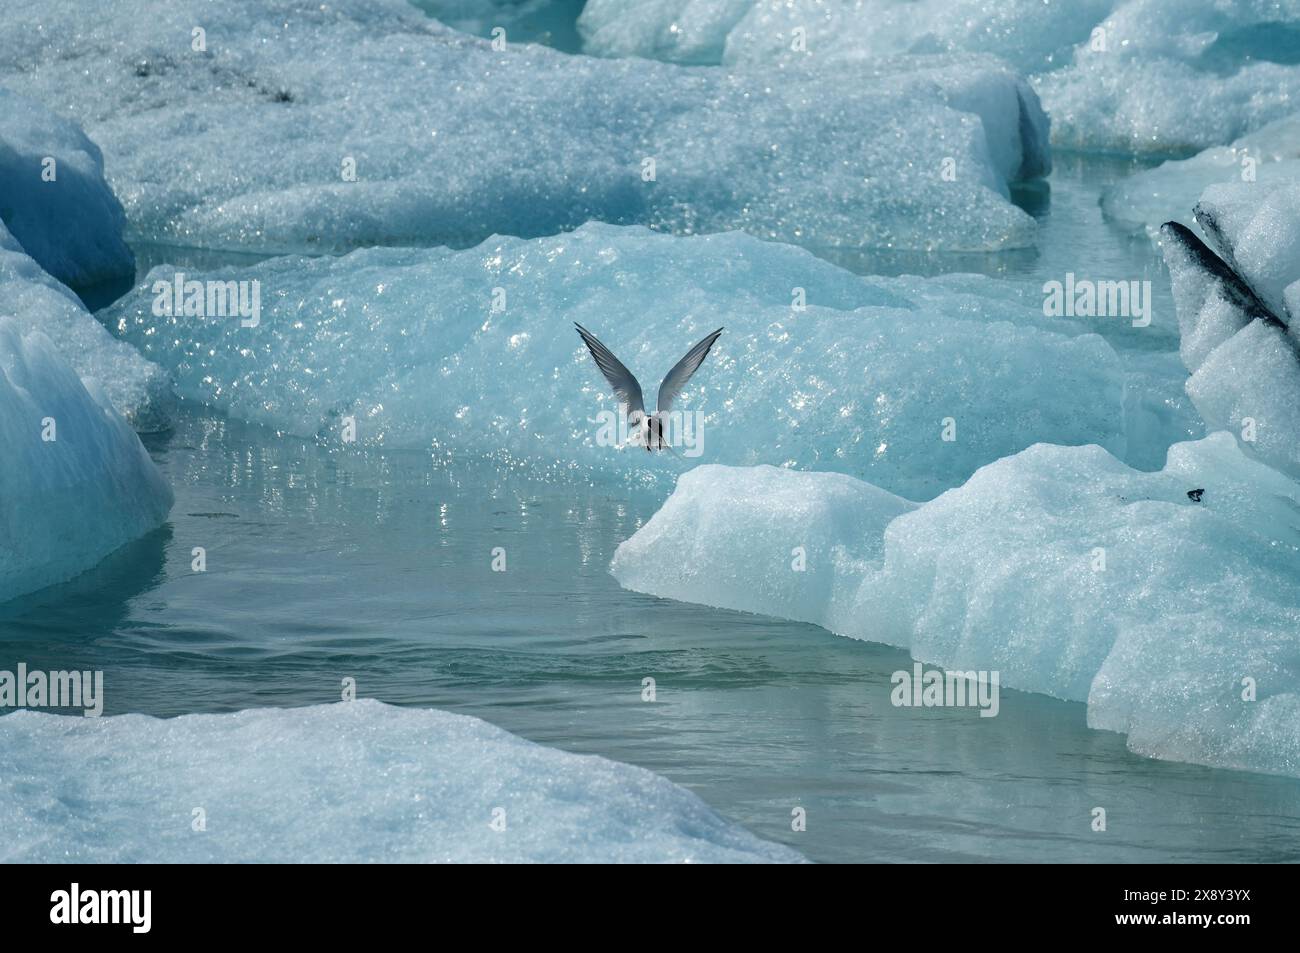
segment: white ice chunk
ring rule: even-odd
[[[1243,182],[1215,184],[1208,187],[1197,204],[1197,216],[1214,225],[1223,247],[1217,248],[1269,309],[1285,323],[1300,325],[1300,315],[1289,315],[1284,290],[1300,277],[1300,177],[1294,180],[1263,185]]]
[[[1110,220],[1144,229],[1153,240],[1157,239],[1159,227],[1167,221],[1177,221],[1189,227],[1194,224],[1192,211],[1203,192],[1211,185],[1221,183],[1248,182],[1263,191],[1300,181],[1300,114],[1294,114],[1278,120],[1238,139],[1230,145],[1209,148],[1188,159],[1169,160],[1154,168],[1141,171],[1121,179],[1107,188],[1102,197],[1102,208]]]
[[[564,236],[530,240],[498,238],[472,249],[367,249],[338,258],[281,258],[199,279],[260,281],[262,313],[258,327],[243,327],[239,319],[155,315],[159,289],[174,287],[174,269],[156,268],[143,286],[108,310],[105,318],[146,355],[173,372],[180,394],[233,415],[338,445],[347,417],[355,420],[358,443],[424,448],[560,474],[618,473],[648,480],[700,462],[791,464],[851,473],[919,499],[959,483],[979,466],[1041,440],[1104,444],[1121,454],[1125,448],[1125,373],[1111,345],[1067,320],[1044,318],[1040,305],[1016,304],[988,280],[861,279],[796,249],[733,233],[682,238],[592,223]],[[704,414],[700,454],[679,445],[682,460],[603,445],[599,414],[617,406],[573,328],[575,320],[595,334],[638,375],[651,409],[663,375],[690,346],[719,325],[727,330],[674,409]]]
[[[95,379],[116,408],[140,432],[166,430],[174,400],[167,373],[157,365],[143,358],[130,344],[117,340],[87,311],[78,297],[36,265],[0,222],[0,317],[11,319],[23,334],[40,331],[54,341],[59,352],[83,379]]]
[[[578,21],[578,29],[586,52],[602,56],[617,57],[634,56],[685,64],[716,64],[721,62],[729,34],[754,7],[754,0],[587,0]]]
[[[1046,109],[1053,118],[1052,142],[1057,148],[1156,155],[1191,152],[1234,141],[1245,134],[1290,114],[1300,93],[1300,67],[1261,63],[1246,66],[1228,78],[1180,63],[1161,59],[1116,62],[1083,57],[1077,66],[1038,76],[1035,85]]]
[[[73,122],[57,117],[39,105],[0,86],[0,221],[39,265],[62,283],[82,287],[114,279],[129,278],[134,274],[134,258],[121,237],[125,222],[123,209],[104,180],[101,152]]]
[[[1169,269],[1182,336],[1180,351],[1191,374],[1185,388],[1208,427],[1237,433],[1244,448],[1274,466],[1300,475],[1300,319],[1292,315],[1293,289],[1300,280],[1300,184],[1269,188],[1258,183],[1219,184],[1208,187],[1196,211],[1210,238],[1208,245],[1224,259],[1218,263],[1180,238],[1176,226],[1165,233],[1163,248]]]
[[[134,713],[95,719],[21,711],[0,719],[0,827],[7,833],[0,854],[6,862],[164,863],[553,862],[800,862],[796,851],[762,840],[721,818],[694,794],[642,768],[536,745],[476,718],[434,710],[392,707],[370,699],[295,709],[259,709],[158,719]],[[195,808],[203,809],[203,830],[195,830]]]
[[[1001,684],[1088,703],[1091,725],[1129,732],[1129,745],[1145,755],[1300,776],[1300,582],[1293,571],[1300,551],[1300,485],[1242,454],[1231,435],[1221,433],[1173,448],[1163,472],[1133,471],[1097,447],[1036,446],[980,469],[966,484],[916,508],[839,475],[709,467],[688,474],[659,513],[617,550],[611,569],[623,585],[658,595],[815,622],[839,634],[907,647],[917,659],[959,671],[999,671]],[[804,546],[810,557],[802,573],[792,562],[791,549]],[[1243,696],[1243,678],[1254,679],[1257,701]]]
[[[625,588],[684,601],[783,617],[830,627],[830,620],[848,609],[843,579],[882,559],[885,528],[894,518],[914,508],[914,504],[867,483],[842,474],[805,472],[766,466],[739,469],[708,464],[681,475],[674,493],[643,528],[619,546],[610,569]]]
[[[1078,149],[1150,153],[1190,150],[1225,143],[1293,111],[1300,89],[1300,6],[1296,0],[1190,3],[1185,0],[864,0],[834,3],[816,0],[588,0],[578,24],[587,51],[606,56],[638,56],[692,63],[804,65],[837,75],[847,63],[903,54],[972,52],[997,55],[1031,76],[1053,121],[1053,144]]]
[[[1300,475],[1300,361],[1294,341],[1282,330],[1257,319],[1213,350],[1187,381],[1186,390],[1209,427],[1229,430],[1239,435],[1251,450],[1272,465]]]
[[[566,55],[537,45],[506,43],[504,49],[446,28],[399,0],[342,0],[317,7],[283,0],[261,2],[104,0],[90,19],[78,3],[28,4],[0,18],[0,80],[78,119],[104,151],[111,182],[127,209],[131,237],[175,244],[273,252],[327,252],[368,245],[471,244],[494,234],[554,234],[592,219],[683,233],[737,229],[801,245],[990,251],[1034,245],[1035,221],[1007,199],[1011,181],[1046,168],[1046,124],[1032,89],[1002,66],[920,56],[827,72],[793,65],[774,80],[769,69],[720,70]]]
[[[1171,598],[1149,622],[1126,627],[1093,682],[1089,696],[1089,725],[1127,733],[1130,749],[1151,757],[1300,776],[1300,600],[1295,571],[1300,539],[1300,498],[1296,482],[1244,457],[1225,433],[1208,440],[1171,447],[1166,474],[1206,489],[1201,502],[1213,513],[1170,560],[1175,576],[1161,581],[1162,565],[1152,564],[1152,583],[1164,592],[1183,586],[1182,598]]]
[[[93,566],[113,550],[162,524],[172,503],[172,493],[128,423],[115,410],[94,379],[83,381],[42,332],[23,333],[19,323],[0,317],[0,500],[0,602],[70,578]]]
[[[1188,371],[1195,372],[1219,345],[1250,323],[1252,317],[1243,306],[1239,288],[1230,274],[1217,272],[1206,266],[1201,250],[1191,248],[1175,234],[1167,233],[1161,247],[1170,272],[1172,293],[1179,322],[1180,342],[1180,356]]]
[[[1053,120],[1053,144],[1064,148],[1160,153],[1198,150],[1226,143],[1293,112],[1300,92],[1300,3],[1293,1],[1189,4],[1185,0],[1126,0],[1077,44],[1071,65],[1037,75],[1034,82]]]

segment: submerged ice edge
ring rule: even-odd
[[[617,549],[610,570],[624,588],[663,597],[809,622],[839,634],[904,647],[917,659],[955,671],[996,671],[1002,685],[1088,703],[1089,726],[1126,733],[1129,749],[1151,757],[1300,777],[1300,587],[1293,570],[1300,553],[1300,484],[1244,455],[1231,433],[1173,447],[1164,471],[1146,474],[1128,468],[1098,447],[1037,446],[982,468],[965,485],[919,505],[847,476],[771,468],[701,467],[683,476],[662,510]]]
[[[1,852],[8,862],[174,863],[179,862],[804,862],[794,849],[766,841],[723,819],[693,793],[648,770],[594,756],[572,754],[524,740],[477,718],[431,709],[404,708],[358,699],[295,709],[264,708],[162,719],[136,714],[87,719],[23,711],[0,718],[0,823],[10,834]],[[82,780],[86,763],[97,764],[93,790]]]

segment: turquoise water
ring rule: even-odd
[[[662,499],[616,487],[547,484],[490,470],[435,467],[425,454],[340,451],[186,407],[171,432],[144,439],[178,496],[168,525],[70,583],[0,607],[0,667],[103,669],[107,714],[136,711],[160,716],[337,701],[342,678],[355,678],[360,696],[473,714],[540,743],[643,765],[693,789],[725,816],[818,860],[1185,861],[1300,860],[1300,781],[1150,761],[1130,754],[1118,735],[1087,730],[1084,705],[1004,689],[999,717],[981,720],[974,709],[900,709],[889,705],[890,673],[912,666],[906,652],[838,637],[811,626],[680,604],[621,590],[606,570],[614,549],[655,511]],[[1038,255],[891,262],[865,255],[846,262],[862,270],[939,272],[961,266],[1035,284],[1073,269],[1095,278],[1150,277],[1157,282],[1156,307],[1172,308],[1167,282],[1148,243],[1103,223],[1096,202],[1099,186],[1132,167],[1115,161],[1064,157],[1048,188],[1021,199],[1043,223],[1043,247]],[[213,255],[141,247],[141,270],[162,259],[199,268]],[[1108,831],[1092,832],[1090,811],[1106,808]],[[791,809],[807,809],[807,831],[791,831]],[[206,549],[207,571],[191,571],[192,548]],[[641,701],[645,677],[656,679],[657,701]],[[505,548],[506,572],[491,570],[495,547]]]

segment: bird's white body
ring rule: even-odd
[[[609,349],[580,325],[575,325],[585,345],[618,399],[622,402],[629,427],[635,426],[637,440],[647,451],[671,449],[664,424],[671,410],[672,402],[702,363],[723,329],[719,328],[698,343],[668,372],[659,388],[656,413],[646,414],[640,385],[635,377]]]
[[[665,440],[665,429],[663,419],[659,414],[642,414],[636,421],[635,440],[637,445],[642,446],[648,451],[667,449],[668,445]]]

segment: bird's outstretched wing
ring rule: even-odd
[[[626,406],[629,420],[638,414],[644,415],[643,397],[640,385],[636,378],[608,348],[583,327],[575,322],[575,327],[603,375],[607,380],[620,403]]]
[[[658,412],[663,413],[671,409],[672,403],[692,376],[703,362],[713,345],[724,329],[720,327],[695,345],[669,372],[665,377],[659,388],[657,404]]]

